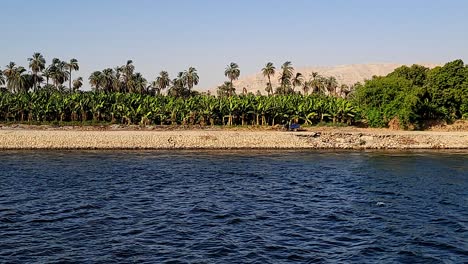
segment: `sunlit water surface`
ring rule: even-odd
[[[36,151],[0,152],[0,263],[224,263],[462,263],[468,261],[468,153],[432,152],[359,152],[289,151],[94,151],[82,152]]]

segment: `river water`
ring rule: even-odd
[[[468,261],[468,152],[346,152],[312,151],[23,151],[2,151],[0,155],[0,263],[285,263],[462,263]]]

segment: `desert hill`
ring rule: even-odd
[[[379,76],[383,76],[388,74],[397,68],[404,65],[411,66],[411,64],[383,63],[376,63],[374,64],[356,64],[325,67],[313,67],[297,68],[296,71],[302,73],[306,79],[309,79],[312,72],[316,72],[320,75],[327,77],[334,76],[337,80],[339,84],[344,84],[351,85],[357,82],[361,82],[367,79],[371,79],[374,75]],[[251,76],[242,77],[234,83],[238,93],[241,93],[244,87],[250,92],[255,93],[258,89],[262,94],[266,94],[265,90],[267,79],[260,72]],[[280,65],[276,65],[277,69],[275,76],[271,78],[273,87],[279,86],[278,81],[279,71]],[[416,63],[431,68],[438,66],[440,64],[426,63]]]

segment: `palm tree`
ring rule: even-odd
[[[232,85],[232,82],[227,81],[222,84],[223,85],[218,86],[217,91],[218,96],[221,97],[229,97],[235,94],[235,89]]]
[[[12,92],[18,92],[27,91],[33,87],[33,77],[31,74],[27,74],[25,68],[21,66],[17,66],[14,62],[10,62],[6,67],[6,68],[2,73],[2,80],[0,83],[5,83],[5,79],[6,77],[7,88]]]
[[[300,86],[303,85],[304,81],[303,75],[300,73],[296,73],[295,77],[292,80],[293,93],[295,92],[295,88],[296,86]]]
[[[155,81],[155,86],[158,90],[158,93],[165,89],[169,86],[171,81],[169,75],[167,71],[161,71]]]
[[[325,84],[326,90],[327,90],[329,95],[333,95],[332,94],[336,95],[336,88],[338,87],[338,83],[335,77],[331,76],[331,77],[325,79]]]
[[[18,66],[13,62],[10,62],[6,67],[6,68],[3,72],[6,78],[7,82],[7,87],[11,92],[15,92],[28,91],[33,85],[33,79],[32,75],[26,74],[26,70],[24,67]]]
[[[197,70],[193,67],[189,67],[189,69],[188,70],[184,72],[184,78],[190,92],[194,85],[197,85],[199,81],[199,77],[197,73]]]
[[[312,93],[320,91],[320,84],[318,80],[320,78],[320,74],[319,76],[318,72],[312,72],[310,75],[310,84],[311,84],[310,88],[312,89]]]
[[[28,58],[29,63],[29,67],[31,70],[33,74],[33,88],[35,92],[37,89],[38,77],[38,73],[45,69],[45,64],[46,62],[42,54],[37,52],[33,54],[31,58]]]
[[[12,62],[10,62],[3,71],[3,73],[7,81],[7,88],[11,89],[10,88],[10,84],[8,84],[9,79],[13,77],[15,73],[16,67],[16,63]]]
[[[65,64],[66,69],[68,70],[69,80],[69,88],[71,91],[72,87],[72,71],[78,71],[79,69],[79,67],[77,59],[72,58],[69,62]]]
[[[235,63],[234,62],[230,63],[225,70],[225,76],[229,78],[231,85],[232,88],[234,88],[233,81],[238,79],[240,75],[240,71],[239,66]],[[231,93],[230,95],[232,95]]]
[[[52,62],[52,65],[49,66],[50,76],[54,82],[54,84],[57,90],[59,87],[59,85],[64,85],[62,84],[70,78],[69,73],[67,70],[67,63],[58,59],[59,58],[54,58]]]
[[[172,80],[172,86],[169,91],[169,94],[176,97],[184,96],[186,95],[186,91],[185,87],[186,83],[183,72],[179,72],[177,76],[177,77]]]
[[[47,68],[43,70],[42,74],[46,79],[46,85],[49,85],[49,80],[51,77],[51,72],[49,68]]]
[[[48,86],[49,83],[49,79],[54,79],[54,76],[57,69],[57,63],[58,65],[61,61],[57,58],[53,58],[53,59],[50,65],[43,71],[43,74],[46,78],[46,82]]]
[[[4,72],[0,70],[0,85],[4,85],[5,83],[5,77],[3,73]]]
[[[127,60],[126,64],[125,65],[120,67],[120,71],[122,75],[121,78],[123,79],[123,83],[127,92],[130,91],[131,85],[132,87],[131,83],[135,67],[132,60]]]
[[[114,67],[113,72],[114,78],[113,76],[112,91],[117,92],[122,92],[124,87],[121,74],[122,67],[116,66],[118,67]]]
[[[114,73],[115,73],[113,69],[111,68],[107,68],[103,70],[101,76],[101,84],[104,90],[107,91],[113,91],[113,89],[115,82],[116,77]]]
[[[81,77],[76,78],[78,79],[73,80],[73,92],[75,92],[81,88],[83,84],[83,78]]]
[[[304,81],[303,86],[303,95],[307,95],[309,91],[312,87],[313,85],[313,81],[311,80],[306,80],[308,81]]]
[[[99,91],[100,88],[102,83],[103,78],[102,77],[102,73],[99,71],[95,71],[90,75],[89,79],[88,79],[91,86],[93,88],[97,91]]]
[[[275,67],[272,62],[268,62],[264,68],[262,70],[263,77],[264,76],[268,78],[268,82],[266,92],[267,90],[268,95],[272,94],[273,90],[272,87],[271,78],[275,73],[276,68]]]
[[[132,84],[134,92],[141,93],[143,93],[146,89],[147,84],[147,80],[145,79],[141,73],[138,72],[134,74],[132,78]]]
[[[281,71],[282,70],[279,78],[280,86],[280,92],[281,94],[285,94],[289,92],[290,87],[291,83],[291,78],[293,77],[294,69],[291,62],[290,61],[286,61],[281,67]]]

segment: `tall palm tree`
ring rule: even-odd
[[[185,89],[185,87],[187,84],[185,77],[184,79],[184,74],[183,72],[179,72],[177,75],[176,80],[176,82],[175,82],[177,86],[178,87],[182,89]]]
[[[158,93],[165,89],[169,86],[171,81],[169,75],[167,71],[161,71],[155,81],[155,86],[158,90]]]
[[[225,70],[225,76],[229,78],[231,84],[231,88],[234,88],[233,81],[238,79],[240,75],[240,70],[238,64],[237,64],[233,62],[229,64]],[[231,93],[230,95],[232,95]]]
[[[79,69],[79,67],[78,60],[74,58],[69,61],[69,62],[65,64],[66,69],[68,70],[69,80],[69,89],[72,90],[72,71],[78,71]]]
[[[120,69],[121,75],[122,80],[123,78],[123,83],[127,92],[130,91],[132,84],[131,85],[133,75],[135,68],[135,67],[132,60],[127,60],[126,64],[121,67]]]
[[[113,91],[114,86],[116,77],[115,74],[114,70],[111,68],[107,68],[103,70],[102,73],[101,77],[102,77],[101,81],[101,85],[102,85],[104,90],[107,91]]]
[[[290,61],[286,61],[281,67],[281,73],[279,77],[280,87],[281,88],[280,91],[281,94],[285,94],[289,92],[290,87],[291,83],[291,77],[292,79],[294,73],[294,69],[291,62]]]
[[[99,71],[94,71],[90,76],[88,79],[91,86],[93,88],[97,91],[101,88],[102,80],[102,73]]]
[[[188,70],[184,72],[184,78],[190,92],[194,85],[198,85],[199,80],[199,76],[196,69],[193,67],[189,67],[189,69]]]
[[[26,74],[26,70],[24,67],[18,66],[13,62],[10,62],[6,67],[6,68],[3,72],[6,78],[7,84],[7,88],[12,92],[17,92],[28,91],[33,85],[33,79],[32,75],[30,75]]]
[[[117,66],[116,68],[115,66],[113,70],[114,74],[114,78],[112,87],[114,92],[122,92],[124,87],[122,80],[122,75],[121,73],[122,67]]]
[[[73,80],[73,92],[75,92],[81,88],[83,84],[83,78],[81,77],[76,78],[78,79]]]
[[[47,68],[43,70],[42,75],[43,76],[46,78],[46,85],[49,85],[49,80],[51,77],[52,76],[50,68]]]
[[[268,83],[266,91],[267,91],[268,95],[272,94],[273,90],[272,88],[271,77],[272,76],[276,73],[275,72],[276,69],[272,62],[268,62],[264,68],[263,67],[262,72],[263,76],[264,76],[268,78]]]
[[[172,80],[172,87],[169,89],[168,94],[178,97],[181,96],[185,96],[186,94],[185,87],[186,83],[183,77],[184,77],[184,73],[183,72],[179,72],[177,76],[177,77]]]
[[[52,63],[48,68],[49,73],[50,71],[50,77],[54,82],[56,89],[59,89],[59,85],[63,85],[63,83],[69,79],[69,73],[67,69],[67,63],[57,58],[53,58]]]
[[[56,69],[58,64],[61,63],[61,60],[57,58],[53,58],[51,64],[45,69],[43,73],[46,78],[47,84],[49,84],[49,79],[50,79],[54,80],[54,76],[57,69]]]
[[[6,78],[7,78],[11,75],[14,74],[15,68],[17,67],[15,62],[10,62],[9,64],[4,67],[6,67],[4,71],[3,69],[3,72]]]
[[[45,69],[45,66],[46,62],[42,54],[37,52],[33,54],[31,58],[28,58],[29,63],[29,67],[31,70],[33,74],[33,90],[36,91],[37,89],[37,84],[39,80],[38,75],[38,73]]]
[[[3,73],[6,79],[7,85],[7,89],[10,89],[8,90],[13,91],[13,84],[16,73],[17,68],[16,63],[12,62],[10,62],[6,67]]]
[[[311,72],[309,81],[310,81],[311,86],[310,87],[312,91],[311,91],[312,93],[321,91],[320,90],[320,84],[319,79],[321,76],[317,73],[319,72]]]
[[[296,86],[300,86],[303,85],[304,81],[303,75],[300,73],[296,73],[296,74],[292,80],[292,83],[293,93],[295,92],[295,88]]]

